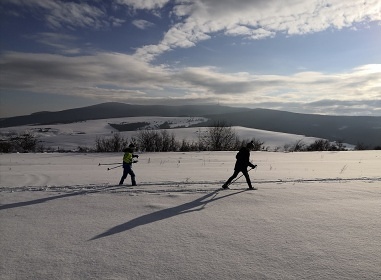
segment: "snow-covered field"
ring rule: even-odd
[[[166,153],[140,153],[139,163],[134,165],[138,186],[133,188],[129,185],[117,186],[122,170],[118,168],[109,171],[104,163],[120,163],[122,154],[0,154],[0,249],[0,279],[231,279],[381,279],[381,151],[353,151],[349,152],[278,153],[268,152],[252,152],[252,160],[259,167],[249,173],[258,191],[248,191],[242,177],[233,185],[231,190],[220,190],[220,185],[232,174],[236,152]]]
[[[44,146],[56,150],[76,150],[79,146],[84,147],[94,147],[96,138],[99,137],[109,137],[118,131],[108,124],[120,124],[145,122],[150,123],[149,128],[156,128],[165,122],[169,123],[171,128],[166,131],[173,133],[178,141],[185,139],[190,142],[198,140],[200,133],[206,132],[207,128],[203,127],[200,128],[190,127],[190,125],[202,122],[205,118],[195,117],[130,117],[128,118],[119,118],[95,120],[66,124],[23,126],[4,128],[0,128],[0,134],[6,135],[10,132],[21,133],[29,131],[36,135]],[[308,145],[314,142],[317,138],[291,134],[260,130],[242,127],[233,127],[234,130],[241,139],[250,139],[254,138],[263,142],[265,147],[269,150],[282,150],[285,145],[291,145],[301,140],[303,143]],[[127,131],[119,133],[124,137],[128,139],[137,135],[138,131]],[[346,145],[350,150],[354,145]]]

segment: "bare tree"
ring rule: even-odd
[[[44,148],[36,135],[30,131],[26,131],[22,133],[18,133],[12,132],[5,136],[1,137],[0,142],[0,152],[10,153],[13,152],[31,152],[42,151]]]
[[[252,143],[254,147],[251,149],[254,151],[260,151],[264,149],[263,144],[264,146],[264,142],[261,141],[261,140],[254,138],[252,138],[251,143]]]
[[[331,145],[329,141],[324,139],[318,139],[313,142],[315,143],[310,144],[307,148],[308,151],[326,151],[330,150]]]
[[[217,151],[226,150],[230,150],[234,149],[234,145],[236,144],[237,136],[234,130],[224,121],[216,121],[213,125],[213,126],[208,129],[208,132],[206,136],[207,145],[210,149],[211,150]]]
[[[128,140],[124,138],[118,133],[114,133],[112,137],[111,138],[103,137],[97,137],[95,141],[95,150],[98,152],[119,152],[126,148],[128,144]]]
[[[293,144],[290,145],[288,144],[284,146],[284,150],[286,151],[293,152],[297,152],[304,151],[305,149],[305,145],[302,141],[301,139],[299,140],[298,140]]]
[[[138,134],[137,135],[137,140],[142,151],[143,150],[148,152],[152,152],[155,151],[156,142],[155,140],[157,132],[156,134],[156,132],[152,130],[144,129],[145,130],[140,130]]]

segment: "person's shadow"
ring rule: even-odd
[[[116,190],[121,188],[109,187],[111,186],[106,186],[100,188],[85,190],[76,191],[76,190],[66,193],[54,196],[46,197],[33,200],[29,201],[25,201],[13,203],[8,204],[0,205],[0,210],[3,210],[15,208],[29,206],[47,202],[52,200],[70,197],[73,196],[84,195],[94,193],[99,193],[104,191],[111,190],[115,189]]]
[[[169,208],[161,210],[138,217],[127,222],[116,226],[100,234],[95,236],[88,241],[90,241],[98,239],[116,234],[144,225],[152,223],[179,215],[202,210],[208,203],[213,202],[234,195],[245,192],[245,190],[227,194],[222,196],[216,197],[220,190],[217,190],[212,192],[193,201],[184,204]]]

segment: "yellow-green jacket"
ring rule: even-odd
[[[138,155],[134,155],[133,152],[134,151],[130,148],[126,148],[124,151],[123,162],[123,164],[127,164],[130,165],[135,162],[134,161],[133,158],[138,158]]]
[[[133,154],[130,152],[125,152],[123,158],[123,162],[128,164],[132,164],[133,160]]]

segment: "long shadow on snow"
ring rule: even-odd
[[[213,202],[234,195],[247,191],[245,190],[227,194],[223,196],[217,197],[216,196],[220,190],[217,190],[212,192],[193,201],[184,204],[169,208],[158,211],[138,217],[127,222],[114,227],[94,237],[89,240],[90,241],[109,236],[133,229],[133,228],[152,223],[179,215],[202,210],[208,203]]]
[[[33,200],[29,201],[25,201],[13,203],[8,204],[0,205],[0,210],[2,210],[20,207],[28,206],[47,202],[51,200],[59,199],[68,197],[73,196],[82,195],[101,192],[109,188],[110,187],[103,187],[103,188],[88,190],[75,191],[68,193],[67,193],[60,195],[43,198]]]

